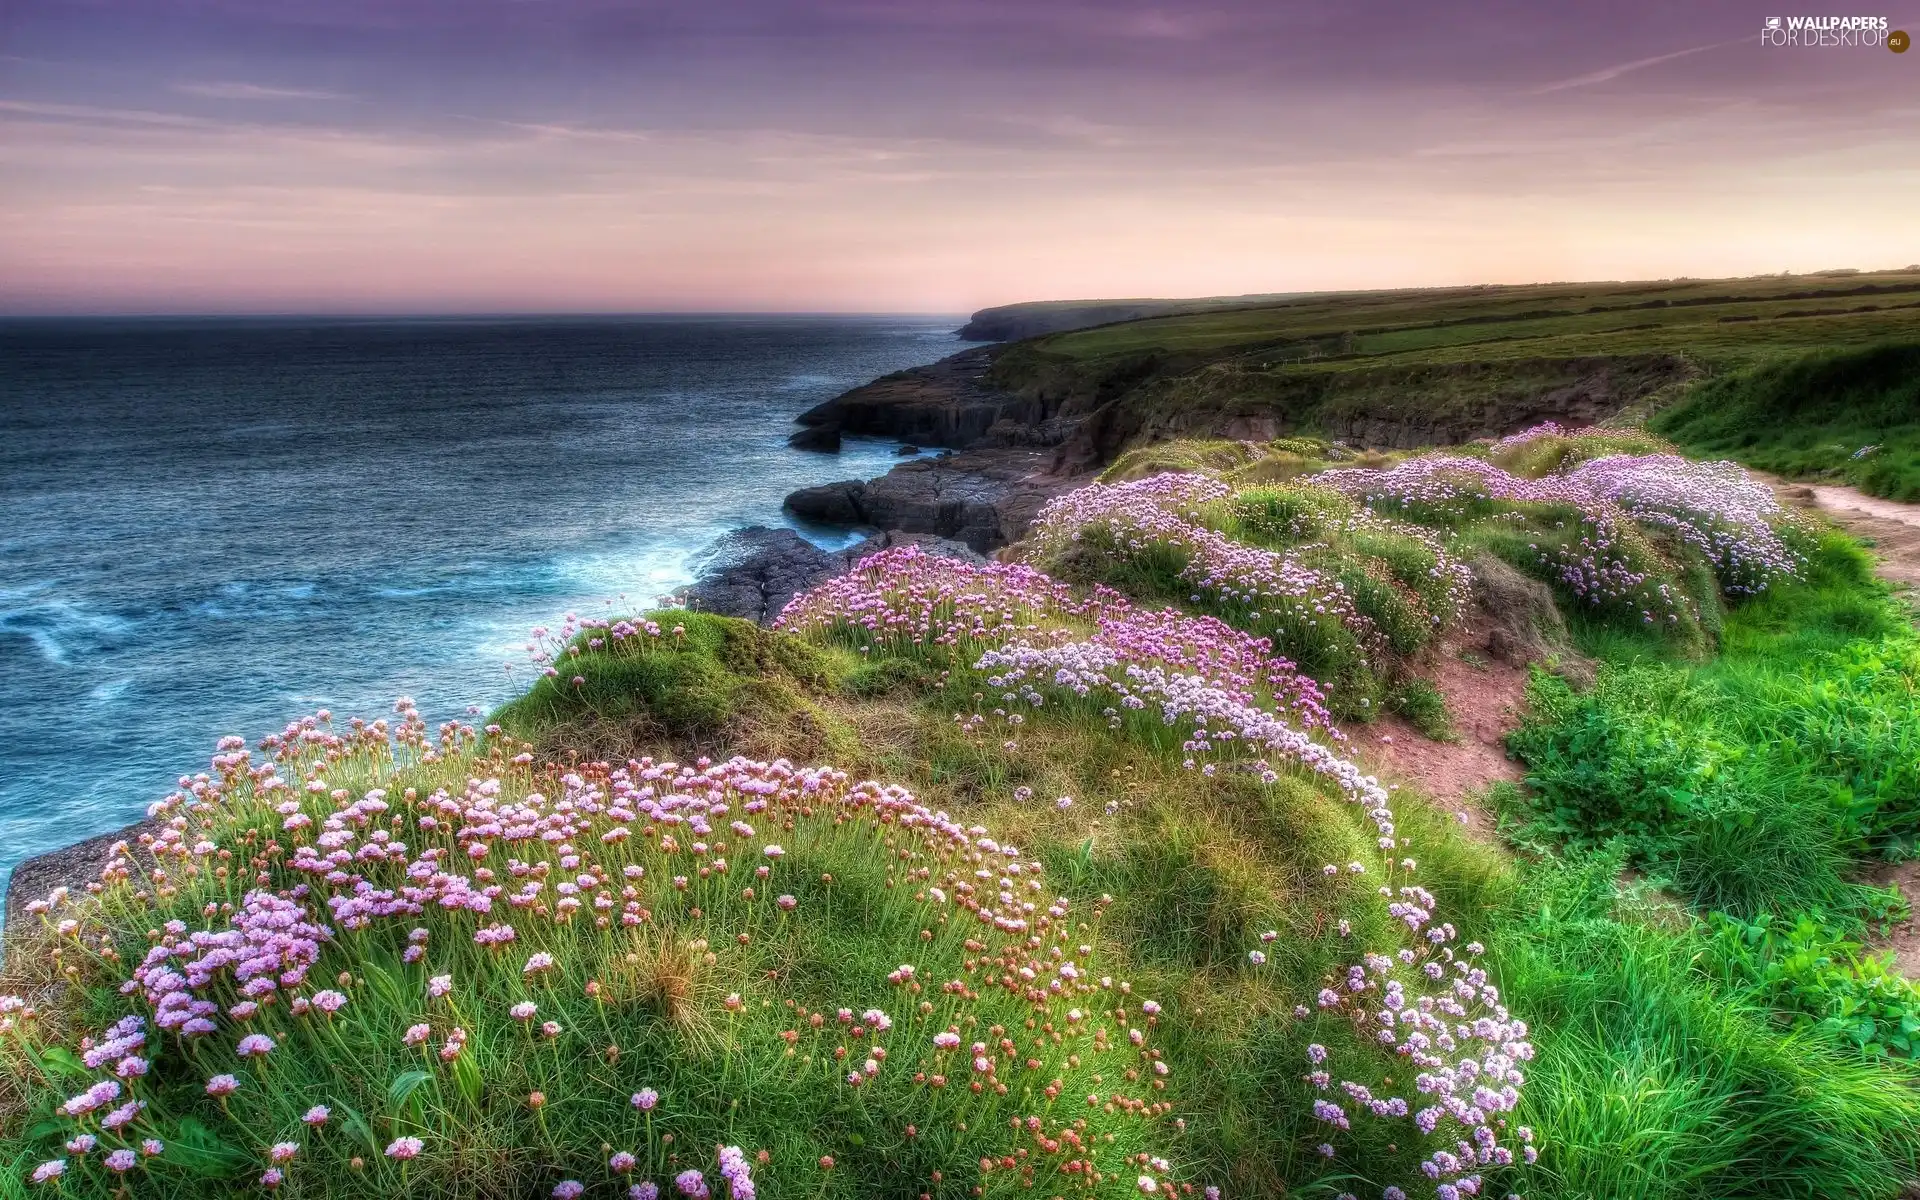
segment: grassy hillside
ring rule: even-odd
[[[1729,456],[1768,470],[1795,476],[1833,479],[1853,483],[1869,493],[1899,500],[1920,500],[1920,340],[1853,350],[1823,350],[1798,357],[1771,361],[1703,383],[1679,404],[1655,417],[1651,426],[1697,453]]]
[[[1030,339],[1004,351],[993,370],[995,383],[1088,417],[1089,457],[1102,462],[1132,443],[1158,437],[1307,431],[1403,445],[1444,443],[1506,433],[1549,417],[1591,420],[1673,399],[1694,382],[1780,358],[1920,338],[1920,273],[1908,270],[1729,280],[1501,286],[1311,296],[1230,310],[1140,320]]]
[[[0,1195],[497,1198],[1254,1197],[1589,1200],[1895,1196],[1920,1156],[1920,996],[1857,945],[1885,900],[1851,881],[1856,863],[1913,846],[1912,634],[1851,547],[1793,519],[1735,469],[1688,464],[1641,437],[1547,430],[1448,456],[1355,458],[1309,440],[1167,446],[1118,463],[1111,480],[1055,501],[1012,561],[974,567],[899,547],[794,601],[777,632],[684,611],[565,627],[537,651],[541,682],[483,726],[431,725],[406,702],[378,723],[308,717],[257,743],[224,740],[210,768],[161,803],[162,832],[120,852],[94,887],[41,900],[0,986]],[[1418,678],[1468,609],[1468,561],[1491,555],[1545,585],[1601,671],[1590,693],[1541,675],[1532,720],[1516,739],[1534,789],[1505,797],[1510,844],[1477,842],[1438,805],[1369,777],[1336,727]]]

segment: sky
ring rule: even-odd
[[[1920,263],[1920,49],[1761,45],[1771,2],[1258,0],[701,0],[0,0],[0,312],[964,311],[1042,298],[1203,295],[1490,282],[1719,276]],[[1895,9],[1859,9],[1920,34],[1920,0]]]

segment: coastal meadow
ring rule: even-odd
[[[1254,1196],[1284,1185],[1335,1200],[1523,1196],[1552,1178],[1554,1139],[1531,1112],[1535,1066],[1568,1031],[1536,1021],[1502,977],[1511,951],[1540,995],[1538,953],[1503,945],[1495,882],[1442,820],[1366,772],[1345,733],[1421,665],[1472,607],[1471,554],[1495,552],[1552,584],[1568,607],[1654,638],[1699,636],[1722,606],[1765,597],[1806,570],[1805,533],[1743,471],[1546,428],[1491,447],[1245,485],[1190,471],[1091,486],[1053,501],[1008,561],[974,565],[899,546],[792,600],[770,633],[690,612],[579,619],[534,632],[534,687],[487,722],[429,725],[409,700],[378,721],[309,716],[253,743],[230,737],[120,846],[97,881],[32,903],[29,985],[0,998],[0,1049],[13,1183],[29,1194],[626,1197]],[[856,736],[840,738],[859,771],[794,756],[706,753],[786,703],[816,725],[887,689],[903,689],[934,800],[889,779]],[[1102,779],[1099,800],[1019,783],[1031,754],[1063,754],[1158,781],[1144,794]],[[654,753],[583,753],[566,739],[586,719],[651,740]],[[1501,467],[1550,442],[1530,476]]]

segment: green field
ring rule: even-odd
[[[1473,357],[1685,351],[1707,362],[1744,362],[1776,352],[1868,343],[1920,332],[1920,270],[1899,272],[1641,283],[1554,284],[1332,294],[1237,310],[1134,321],[1037,338],[1020,349],[1036,358],[1093,361],[1143,353],[1190,354],[1275,369],[1281,359],[1377,366],[1400,355],[1419,360],[1459,361]],[[1472,352],[1454,356],[1445,352],[1468,347]]]
[[[1074,461],[1102,465],[1134,445],[1173,438],[1322,434],[1365,445],[1405,448],[1504,435],[1547,419],[1572,424],[1641,419],[1701,396],[1686,424],[1661,427],[1690,449],[1794,474],[1847,478],[1883,496],[1920,495],[1920,474],[1911,468],[1914,425],[1910,357],[1879,362],[1868,385],[1846,367],[1794,368],[1801,359],[1920,343],[1920,269],[1898,271],[1632,283],[1552,284],[1325,294],[1183,315],[1129,321],[1027,339],[1004,348],[992,370],[995,383],[1084,421]],[[1871,463],[1847,457],[1872,445]]]

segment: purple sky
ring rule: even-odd
[[[0,0],[0,311],[280,311],[760,309],[948,312],[1032,297],[1204,294],[1491,281],[1741,274],[1920,262],[1920,50],[1762,47],[1763,19],[1793,12],[1753,3],[1316,3],[792,2],[616,3],[600,0]],[[1920,2],[1860,11],[1920,33]]]

